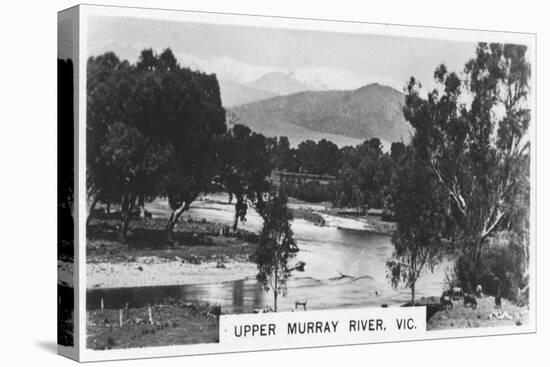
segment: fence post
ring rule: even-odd
[[[151,324],[153,324],[153,320],[151,308],[148,304],[148,308],[149,322]]]

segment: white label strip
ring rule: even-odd
[[[426,307],[394,307],[392,308],[375,308],[290,312],[253,314],[225,315],[220,316],[220,344],[253,348],[275,348],[362,343],[416,339],[425,335],[426,331]]]

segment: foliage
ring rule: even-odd
[[[314,181],[308,181],[304,183],[283,182],[279,189],[288,196],[312,203],[317,203],[327,201],[332,201],[335,196],[335,184],[324,184]]]
[[[257,279],[266,291],[271,290],[274,296],[274,310],[277,311],[277,299],[280,294],[284,296],[286,293],[286,288],[287,280],[291,273],[288,262],[298,250],[293,234],[290,223],[292,219],[292,215],[287,205],[287,198],[282,194],[276,194],[272,193],[266,203],[264,214],[264,223],[259,238],[259,242],[254,258],[258,268],[258,272]]]
[[[345,147],[342,149],[343,159],[342,157],[343,164],[338,173],[338,185],[335,191],[339,194],[333,199],[335,205],[343,207],[346,206],[365,209],[369,207],[383,208],[390,190],[391,180],[392,175],[395,168],[395,164],[389,155],[382,152],[380,139],[374,138],[356,147]]]
[[[433,271],[434,266],[441,260],[444,252],[443,239],[441,235],[445,222],[445,194],[441,189],[426,165],[421,161],[413,150],[409,148],[401,163],[394,178],[394,207],[397,229],[392,238],[394,248],[391,260],[387,261],[388,276],[394,289],[402,282],[411,290],[411,303],[415,303],[415,288],[416,282],[423,271],[428,270]]]
[[[271,164],[267,150],[267,143],[264,136],[253,132],[247,126],[236,124],[224,135],[219,138],[217,144],[217,163],[218,171],[214,179],[232,198],[233,194],[237,200],[235,206],[235,217],[233,229],[236,230],[239,218],[244,219],[246,212],[246,201],[258,202],[261,208],[264,193],[269,191],[270,185],[267,179],[271,172]]]
[[[299,144],[297,148],[290,148],[288,141],[284,136],[278,139],[267,139],[273,167],[280,170],[312,174],[336,176],[336,183],[328,185],[310,182],[285,183],[282,188],[288,195],[303,200],[311,202],[329,201],[340,207],[354,207],[362,210],[371,207],[391,209],[390,186],[392,176],[400,154],[402,154],[406,146],[402,143],[392,143],[392,155],[383,152],[381,143],[379,139],[373,138],[355,147],[345,146],[340,149],[330,141],[322,140],[317,143],[309,140]]]
[[[406,89],[405,117],[416,130],[412,144],[450,199],[448,208],[449,216],[453,224],[451,236],[461,257],[456,269],[460,284],[467,290],[473,290],[477,284],[483,284],[488,265],[483,261],[488,248],[501,230],[513,231],[524,250],[522,256],[512,268],[528,268],[528,211],[529,206],[528,177],[530,147],[527,134],[530,118],[528,104],[530,66],[526,59],[526,46],[478,43],[476,56],[466,63],[463,76],[448,71],[444,65],[439,66],[433,74],[439,87],[429,92],[425,99],[419,92],[420,84],[412,77]],[[468,267],[469,271],[461,271],[460,267]]]
[[[215,157],[213,136],[225,133],[225,115],[219,95],[219,87],[215,76],[204,74],[180,67],[170,49],[166,49],[159,56],[150,49],[142,50],[138,61],[134,64],[121,60],[112,52],[88,59],[87,72],[87,165],[88,195],[93,200],[92,209],[98,199],[122,205],[121,237],[125,238],[132,212],[136,206],[155,196],[166,196],[174,211],[167,227],[169,234],[181,214],[211,180],[213,163]]]

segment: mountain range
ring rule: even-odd
[[[231,107],[273,97],[292,94],[304,91],[313,90],[329,90],[325,85],[317,84],[313,84],[298,80],[293,73],[273,72],[269,72],[252,81],[244,83],[228,79],[220,79],[220,84],[221,96],[224,107]]]
[[[330,140],[340,146],[347,145],[355,145],[374,137],[381,139],[386,151],[390,148],[391,142],[398,141],[409,142],[413,128],[405,121],[402,111],[405,95],[390,87],[374,83],[354,90],[306,90],[254,101],[233,107],[228,109],[239,123],[250,126],[252,130],[268,136],[288,136],[290,143],[294,146],[307,139],[316,140],[325,139]],[[281,83],[281,75],[269,75],[250,84],[246,87],[263,93],[280,94],[308,87],[304,82]],[[222,83],[222,102],[224,92]],[[288,79],[292,75],[283,75]]]

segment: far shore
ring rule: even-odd
[[[332,207],[332,204],[328,202],[314,203],[305,202],[297,199],[291,198],[289,201],[289,206],[295,218],[299,218],[307,220],[317,225],[336,227],[342,230],[348,230],[369,233],[374,233],[392,235],[396,229],[396,223],[383,220],[380,216],[370,215],[351,215],[342,213],[343,208]]]

